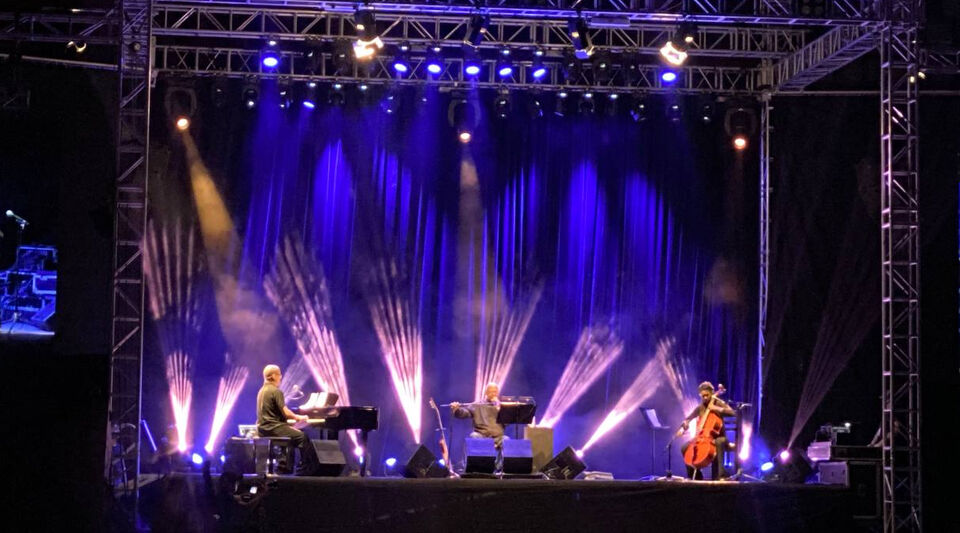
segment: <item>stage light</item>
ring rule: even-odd
[[[511,106],[509,95],[507,92],[501,92],[495,100],[494,107],[497,117],[501,119],[505,119],[509,117]]]
[[[677,79],[678,75],[675,71],[669,70],[663,70],[660,75],[661,80],[666,84],[670,84],[674,83]]]
[[[209,437],[204,449],[208,454],[212,454],[217,440],[224,424],[247,380],[249,371],[244,367],[231,367],[224,376],[220,378],[214,414]]]
[[[220,109],[226,106],[228,102],[226,82],[222,80],[218,80],[213,82],[211,89],[211,102],[215,108]]]
[[[77,54],[82,54],[86,50],[87,46],[86,42],[80,41],[74,41],[72,40],[67,43],[66,48],[69,49],[74,49]]]
[[[474,15],[470,20],[467,26],[463,43],[473,47],[477,47],[481,43],[489,25],[490,20],[488,15]]]
[[[568,95],[565,91],[560,91],[557,95],[554,114],[560,117],[564,116],[566,113],[566,103]]]
[[[458,138],[461,143],[465,144],[469,143],[472,139],[472,133],[468,131],[464,130],[458,133]]]
[[[190,122],[189,118],[185,116],[181,116],[176,119],[175,124],[177,130],[181,131],[185,131],[189,128]]]
[[[499,78],[507,78],[513,74],[513,65],[509,58],[510,53],[509,49],[505,48],[501,50],[500,57],[497,62],[496,67]]]
[[[679,122],[682,120],[683,112],[681,107],[679,103],[673,102],[668,105],[666,111],[668,119],[672,122]]]
[[[688,45],[692,44],[695,40],[697,32],[697,28],[696,25],[690,22],[684,22],[679,25],[676,34],[679,40]]]
[[[771,471],[774,467],[774,463],[770,461],[767,461],[762,464],[760,468],[761,472],[767,472]]]
[[[506,382],[514,361],[543,291],[543,283],[537,283],[532,288],[514,296],[511,302],[493,306],[482,318],[486,325],[481,335],[481,341],[477,354],[477,368],[474,397],[481,398],[488,383],[497,383],[502,388]]]
[[[364,61],[370,60],[379,50],[383,48],[384,44],[379,36],[368,41],[360,39],[354,42],[353,47],[354,55],[357,60]]]
[[[276,41],[269,41],[261,51],[260,57],[262,66],[268,70],[274,70],[280,65],[280,54],[276,47],[277,45]]]
[[[577,457],[581,459],[584,457],[585,451],[581,449],[579,450],[575,450],[575,453]]]
[[[577,58],[582,60],[590,58],[595,51],[586,21],[579,16],[568,20],[567,29],[573,45],[575,54]]]
[[[394,56],[392,64],[394,71],[401,75],[405,75],[412,69],[407,54],[410,44],[404,43],[400,45],[400,50],[398,54]]]
[[[578,107],[580,113],[584,115],[589,115],[595,113],[595,103],[592,97],[592,93],[588,92],[583,94]]]
[[[364,448],[363,450],[362,446],[356,445],[353,451],[355,456],[360,457],[362,457],[364,453]]]
[[[547,73],[547,69],[543,62],[542,55],[543,55],[542,50],[538,50],[535,55],[531,68],[531,74],[534,80],[541,80]]]
[[[438,464],[441,466],[446,466],[445,460],[441,458],[438,460]]]
[[[539,94],[534,94],[529,98],[527,107],[530,118],[535,119],[543,117],[543,105]]]
[[[311,110],[315,109],[317,103],[316,94],[316,82],[309,82],[304,90],[304,94],[302,102],[303,107]]]
[[[740,104],[732,104],[727,110],[724,119],[724,128],[726,133],[731,136],[732,143],[736,150],[743,150],[747,148],[749,137],[756,131],[757,125],[757,119],[755,111],[745,101]]]
[[[247,109],[251,109],[255,108],[258,102],[259,98],[259,89],[254,85],[250,84],[250,85],[245,86],[242,92],[242,98],[243,104]]]
[[[786,462],[788,461],[790,457],[790,453],[788,449],[783,449],[778,455],[779,458],[781,462]]]
[[[204,457],[200,454],[194,451],[191,455],[191,461],[194,465],[198,466],[202,465],[204,461]]]
[[[733,145],[736,150],[744,150],[748,145],[748,141],[746,137],[742,135],[736,135],[732,141]]]
[[[362,92],[366,92],[369,88],[369,87],[367,84],[363,83],[358,86],[358,90]]]
[[[647,120],[648,116],[648,105],[645,97],[642,96],[635,99],[629,113],[632,119],[636,122],[642,122]]]
[[[581,62],[575,55],[568,50],[564,52],[563,73],[565,81],[569,84],[576,82],[580,78],[582,67]]]
[[[365,61],[371,59],[384,45],[376,29],[375,15],[373,11],[368,9],[359,9],[355,12],[354,19],[358,35],[352,46],[355,58],[361,61]]]
[[[392,457],[385,459],[385,465],[390,468],[393,468],[397,463],[397,459],[393,457]]]
[[[684,46],[669,39],[659,50],[661,57],[667,62],[672,65],[679,66],[683,65],[688,56]]]
[[[292,105],[292,99],[289,87],[285,85],[279,88],[278,93],[278,104],[281,109],[289,109]]]
[[[383,97],[380,106],[382,111],[388,115],[392,115],[396,113],[398,108],[399,102],[398,93],[392,90]]]
[[[751,423],[745,422],[742,429],[741,448],[738,456],[741,462],[746,461],[750,458],[751,450],[751,440],[753,428]]]
[[[715,110],[714,109],[714,104],[711,102],[706,102],[700,105],[700,118],[702,122],[706,124],[712,122]]]
[[[345,39],[341,39],[335,42],[333,57],[334,70],[336,75],[347,75],[352,74],[353,66],[351,57],[353,53],[352,48],[352,43]]]
[[[463,47],[463,63],[464,73],[469,76],[474,77],[479,75],[481,71],[481,62],[477,51],[469,47]]]
[[[611,68],[611,60],[610,53],[606,51],[600,51],[594,55],[592,61],[592,67],[595,83],[603,84],[609,81]]]
[[[168,385],[170,401],[178,436],[177,449],[181,452],[186,452],[188,446],[187,438],[190,410],[192,399],[192,361],[188,355],[180,351],[176,351],[166,356],[166,374]]]
[[[444,64],[443,59],[440,53],[441,51],[440,46],[434,46],[428,51],[425,62],[427,71],[431,74],[438,75],[442,73]]]

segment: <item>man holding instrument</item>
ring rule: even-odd
[[[704,382],[699,385],[698,390],[701,401],[684,420],[681,427],[675,435],[680,438],[689,426],[689,422],[694,419],[703,420],[709,412],[716,413],[719,417],[736,415],[735,411],[727,404],[715,396],[713,385],[709,382]],[[721,434],[713,441],[717,451],[712,466],[712,480],[719,480],[724,477],[723,452],[728,444],[728,440],[721,430]],[[692,479],[703,479],[702,471],[686,464],[687,476]],[[687,449],[694,441],[688,441],[681,447],[681,454],[685,454]],[[698,430],[700,425],[698,421]]]
[[[456,418],[472,418],[473,424],[473,432],[468,436],[472,438],[493,438],[496,450],[501,450],[504,434],[504,427],[496,420],[500,409],[499,390],[498,384],[490,382],[485,388],[485,401],[465,405],[455,401],[450,404],[451,411]]]

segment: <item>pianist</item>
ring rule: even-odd
[[[473,426],[473,432],[468,436],[472,438],[493,438],[496,449],[500,451],[504,437],[504,427],[496,420],[500,409],[499,390],[498,384],[490,382],[486,387],[483,401],[465,405],[455,401],[450,405],[453,415],[457,418],[472,418]]]
[[[264,383],[257,395],[257,427],[259,435],[263,437],[289,437],[293,446],[300,450],[299,459],[296,470],[296,475],[312,475],[317,468],[319,461],[309,438],[301,431],[287,423],[288,418],[300,421],[306,421],[308,417],[304,415],[297,415],[286,407],[283,394],[279,387],[282,377],[280,369],[277,365],[270,364],[263,368]]]

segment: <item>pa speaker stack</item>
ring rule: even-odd
[[[494,438],[467,438],[465,442],[466,450],[466,466],[465,471],[469,473],[490,474],[494,473],[496,464],[497,452],[494,445]],[[531,444],[529,440],[518,439],[514,440],[504,439],[502,446],[503,463],[502,468],[504,474],[531,474],[533,470],[533,457]]]

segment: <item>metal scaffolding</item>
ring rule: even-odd
[[[143,255],[141,246],[146,224],[151,80],[151,30],[150,26],[151,0],[118,0],[114,15],[117,19],[118,37],[118,90],[117,117],[113,285],[112,290],[112,349],[110,359],[110,382],[108,416],[111,431],[116,435],[134,427],[135,437],[132,450],[125,444],[111,447],[114,451],[108,462],[110,480],[123,482],[119,487],[130,497],[132,516],[136,516],[137,501],[139,497],[141,393],[144,309]]]
[[[758,386],[762,392],[769,267],[771,96],[803,93],[811,84],[878,47],[881,59],[881,140],[883,524],[884,532],[921,530],[920,463],[918,129],[918,78],[922,72],[960,74],[960,51],[920,49],[917,40],[924,0],[825,0],[821,2],[766,0],[496,0],[482,4],[474,0],[370,2],[388,49],[368,66],[337,62],[335,45],[356,38],[355,2],[304,0],[119,0],[113,11],[81,10],[59,13],[0,13],[0,41],[35,45],[19,58],[89,68],[111,68],[107,64],[43,56],[50,46],[72,40],[117,48],[119,79],[110,415],[111,427],[139,427],[144,292],[141,243],[146,215],[151,75],[205,76],[481,87],[527,90],[579,90],[750,95],[760,98],[760,181]],[[612,70],[597,76],[588,60],[575,76],[562,73],[572,43],[566,29],[567,19],[580,16],[586,20],[598,52],[618,55]],[[660,80],[659,45],[673,34],[680,22],[697,23],[690,63],[679,70],[680,79],[670,87]],[[457,56],[469,18],[482,12],[491,22],[478,50],[485,53],[483,75],[473,80],[462,75],[462,58]],[[504,80],[496,77],[491,51],[505,46],[517,50],[515,75]],[[403,42],[412,45],[411,74],[401,79],[390,69],[390,48]],[[281,53],[280,69],[265,73],[260,62],[260,47],[266,39],[277,39]],[[107,463],[133,477],[121,487],[138,492],[139,453]],[[441,46],[445,65],[439,76],[425,74],[426,47]],[[543,51],[550,74],[540,81],[528,76],[535,48]]]
[[[882,430],[883,528],[885,532],[922,530],[920,414],[920,260],[919,174],[918,83],[920,52],[917,40],[923,0],[887,0],[884,12],[885,21],[880,28],[881,94],[881,230],[882,338]]]

